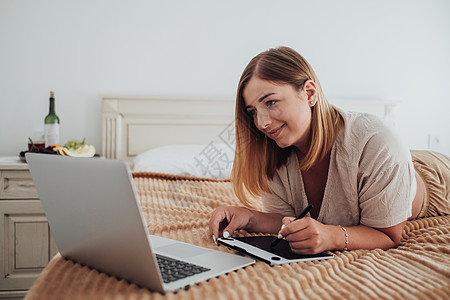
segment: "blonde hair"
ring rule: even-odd
[[[231,177],[234,190],[237,196],[244,205],[253,206],[251,198],[258,197],[265,193],[270,193],[269,180],[272,180],[277,170],[286,163],[295,146],[281,148],[272,140],[256,128],[253,121],[245,112],[245,106],[243,91],[252,77],[256,77],[273,82],[288,84],[300,91],[305,81],[310,80],[315,82],[317,89],[317,98],[312,110],[310,145],[308,152],[300,161],[300,170],[308,170],[317,162],[323,159],[332,148],[338,132],[343,122],[342,116],[325,98],[318,79],[312,68],[300,54],[288,47],[279,47],[260,53],[252,59],[242,73],[237,90],[235,116],[236,142],[235,157]]]

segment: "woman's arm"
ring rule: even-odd
[[[347,250],[360,249],[372,249],[379,248],[386,250],[398,246],[400,242],[403,229],[406,221],[400,224],[386,228],[380,228],[376,229],[364,225],[360,225],[352,227],[346,227],[349,242],[347,246]],[[336,238],[335,250],[342,250],[345,246],[345,231],[340,226],[336,226]]]
[[[313,254],[329,250],[343,250],[346,246],[348,250],[359,249],[371,249],[380,248],[385,250],[397,246],[400,242],[403,229],[406,221],[391,227],[377,229],[362,225],[350,227],[343,227],[332,225],[325,225],[312,218],[305,218],[291,222],[292,218],[284,218],[282,223],[287,224],[279,233],[290,243],[292,251],[299,254]],[[346,245],[346,238],[345,233],[348,233],[348,244]]]

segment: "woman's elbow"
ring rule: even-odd
[[[378,228],[378,230],[384,233],[387,237],[386,245],[382,248],[385,250],[398,247],[401,243],[403,230],[406,223],[406,220],[401,223],[390,227],[384,228]]]

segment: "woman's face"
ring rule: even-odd
[[[268,137],[275,141],[279,147],[284,148],[292,145],[298,148],[301,152],[305,153],[309,147],[308,143],[309,139],[311,124],[311,107],[315,104],[316,92],[316,87],[314,81],[307,80],[300,91],[295,90],[291,85],[285,84],[280,84],[264,80],[254,76],[252,77],[243,91],[246,112],[253,118],[255,126]],[[309,101],[313,101],[312,105]]]

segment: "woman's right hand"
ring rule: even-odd
[[[216,243],[217,238],[223,237],[228,238],[235,230],[246,229],[251,221],[254,215],[252,210],[244,207],[237,207],[230,206],[226,207],[220,207],[215,210],[212,214],[209,224],[209,229],[213,239]]]

